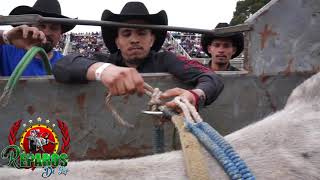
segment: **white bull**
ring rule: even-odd
[[[226,139],[242,157],[253,172],[257,179],[271,179],[269,180],[281,179],[292,180],[290,179],[305,180],[320,179],[320,72],[304,82],[294,90],[290,96],[284,109],[254,124],[233,133],[225,137]],[[113,179],[117,180],[122,179],[138,180],[147,179],[161,179],[183,180],[188,179],[184,162],[182,151],[175,151],[166,153],[127,160],[83,161],[79,162],[70,162],[67,167],[69,171],[67,175],[59,175],[56,173],[48,178],[52,179]],[[28,170],[19,170],[11,168],[0,168],[0,179],[42,179],[41,174],[43,170],[37,169],[34,171]],[[210,179],[214,179],[219,180],[228,178],[216,161],[206,153],[206,157],[208,162]]]

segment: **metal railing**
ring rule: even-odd
[[[175,49],[176,53],[180,54],[188,58],[188,59],[192,59],[188,53],[186,51],[180,44],[172,35],[171,33],[167,33],[169,34],[169,40]]]

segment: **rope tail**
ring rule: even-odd
[[[110,93],[109,92],[105,99],[105,102],[107,107],[111,112],[114,117],[118,122],[120,124],[126,127],[130,128],[134,128],[134,125],[131,124],[123,119],[112,105],[111,102],[111,100],[112,94]]]
[[[46,53],[42,48],[38,47],[32,47],[31,49],[27,51],[27,52],[23,57],[14,70],[7,83],[1,96],[0,97],[0,106],[5,107],[8,103],[11,95],[14,89],[22,74],[26,68],[35,56],[39,53],[43,60],[43,65],[48,75],[51,75],[52,73],[51,66],[49,62],[48,57]]]

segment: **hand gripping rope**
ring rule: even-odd
[[[255,180],[255,178],[245,163],[233,149],[231,145],[227,142],[224,139],[220,134],[207,123],[203,121],[193,105],[190,104],[189,101],[181,97],[176,97],[174,100],[176,104],[180,107],[183,113],[184,117],[184,127],[195,136],[198,140],[207,150],[219,163],[223,168],[229,177],[233,180],[243,179],[244,180]],[[150,103],[148,103],[153,111],[157,109],[163,112],[163,115],[169,117],[173,121],[175,125],[179,130],[179,134],[183,136],[187,136],[187,134],[183,133],[183,129],[179,122],[176,117],[174,113],[163,106],[158,106],[162,103],[156,98],[162,93],[157,88],[153,89],[149,84],[145,84],[146,94],[151,97]],[[207,179],[206,175],[202,177],[199,174],[199,163],[195,163],[195,161],[202,162],[201,155],[195,157],[185,157],[187,162],[187,170],[189,175],[191,179]],[[191,145],[197,147],[196,143],[188,138],[179,138],[183,141],[182,146],[187,146]],[[188,151],[185,155],[191,156],[195,153],[200,153],[192,149],[183,147],[183,151]],[[123,120],[126,123],[122,123],[118,120],[123,126],[129,124]],[[107,98],[109,103],[111,95],[109,94]],[[117,114],[115,110],[113,114]],[[197,170],[191,169],[193,168],[197,168]],[[189,162],[192,165],[188,165]],[[194,173],[197,172],[198,174]]]

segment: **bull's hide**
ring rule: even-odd
[[[295,89],[290,96],[284,109],[256,123],[231,134],[226,136],[226,140],[231,143],[253,172],[257,179],[301,179],[305,180],[320,179],[320,78],[320,74],[318,73],[306,81]],[[167,153],[127,160],[89,161],[73,162],[69,163],[67,167],[69,171],[66,176],[56,173],[48,178],[53,179],[131,179],[162,179],[183,180],[188,179],[186,173],[183,157],[181,150]],[[29,170],[19,170],[12,168],[0,168],[0,179],[42,179],[41,174],[43,169]],[[210,178],[213,179],[228,179],[228,178],[217,163],[204,151],[207,156]]]

